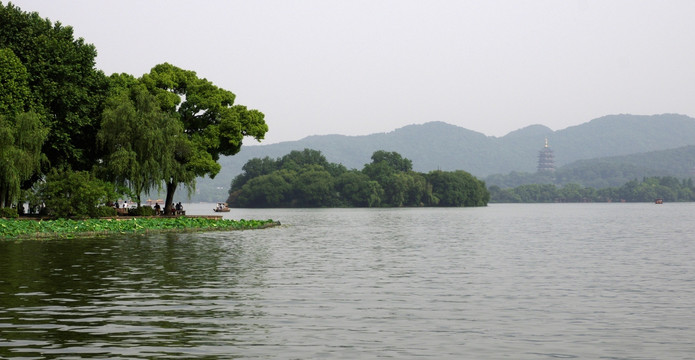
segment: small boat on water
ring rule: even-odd
[[[216,212],[229,212],[230,210],[230,209],[227,205],[227,203],[220,203],[222,202],[218,203],[217,204],[216,208],[212,209]]]
[[[655,199],[655,204],[663,204],[663,199],[659,198],[657,199]]]

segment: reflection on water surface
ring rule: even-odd
[[[7,358],[358,358],[390,357],[469,358],[640,358],[689,359],[695,351],[693,278],[695,254],[688,225],[695,204],[548,204],[544,205],[497,205],[473,209],[401,209],[235,210],[224,216],[280,220],[282,227],[253,231],[113,236],[69,240],[0,242],[0,357]]]

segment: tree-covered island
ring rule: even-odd
[[[328,162],[319,150],[305,149],[301,151],[293,151],[277,160],[269,157],[251,159],[243,167],[243,172],[232,180],[228,202],[233,207],[380,207],[425,206],[466,207],[487,205],[490,195],[483,182],[464,171],[432,171],[426,174],[413,171],[411,160],[404,158],[398,153],[381,150],[373,153],[371,163],[365,165],[362,170],[349,170],[342,165]]]
[[[194,189],[196,177],[214,176],[220,171],[219,156],[238,153],[246,136],[261,141],[268,130],[263,113],[234,103],[235,95],[190,71],[165,63],[154,66],[151,71],[138,77],[127,74],[106,75],[95,67],[96,48],[82,39],[74,39],[72,28],[40,17],[38,13],[28,13],[13,5],[0,3],[0,217],[10,217],[24,210],[22,204],[29,203],[29,212],[40,211],[51,217],[94,217],[115,215],[115,209],[108,205],[120,198],[134,199],[140,208],[140,195],[162,190],[166,192],[165,212],[170,212],[177,187]]]

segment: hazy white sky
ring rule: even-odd
[[[315,134],[363,135],[436,120],[453,124],[496,137],[532,124],[543,124],[556,130],[579,124],[604,115],[623,113],[648,115],[666,113],[695,114],[695,1],[585,0],[570,1],[358,0],[255,1],[207,0],[130,0],[106,1],[84,0],[14,0],[16,6],[74,27],[76,35],[98,48],[97,67],[106,73],[123,72],[139,76],[164,61],[192,71],[237,95],[237,103],[263,111],[270,130],[263,143],[296,140]]]

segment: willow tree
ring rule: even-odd
[[[39,116],[32,112],[23,112],[14,117],[14,119],[0,115],[0,207],[8,207],[15,203],[19,198],[22,182],[30,179],[40,169],[41,161],[44,157],[41,152],[41,148],[47,135],[47,129],[42,127]]]
[[[120,185],[128,186],[139,207],[141,203],[140,194],[147,194],[153,189],[161,189],[162,179],[165,174],[170,174],[176,166],[175,159],[176,150],[191,148],[183,135],[183,128],[180,121],[173,113],[162,110],[156,98],[137,79],[125,74],[118,75],[111,76],[112,84],[112,95],[107,98],[100,129],[97,136],[98,142],[106,152],[101,169],[104,177]]]
[[[47,130],[41,126],[40,117],[32,111],[31,93],[28,84],[28,74],[26,69],[11,49],[0,49],[0,207],[7,207],[14,203],[18,200],[22,183],[30,178],[39,171],[42,157],[41,149],[47,135]]]
[[[183,135],[186,140],[174,143],[173,166],[169,167],[163,177],[167,191],[165,208],[167,212],[171,207],[176,189],[180,184],[184,184],[191,190],[195,185],[195,178],[208,175],[212,178],[220,171],[219,159],[220,155],[234,155],[240,151],[244,137],[249,136],[261,141],[268,129],[261,111],[248,109],[244,106],[234,104],[235,96],[232,92],[218,87],[206,79],[197,77],[195,72],[182,69],[167,63],[155,66],[149,73],[142,76],[141,80],[158,100],[162,110],[176,115],[183,127]]]

